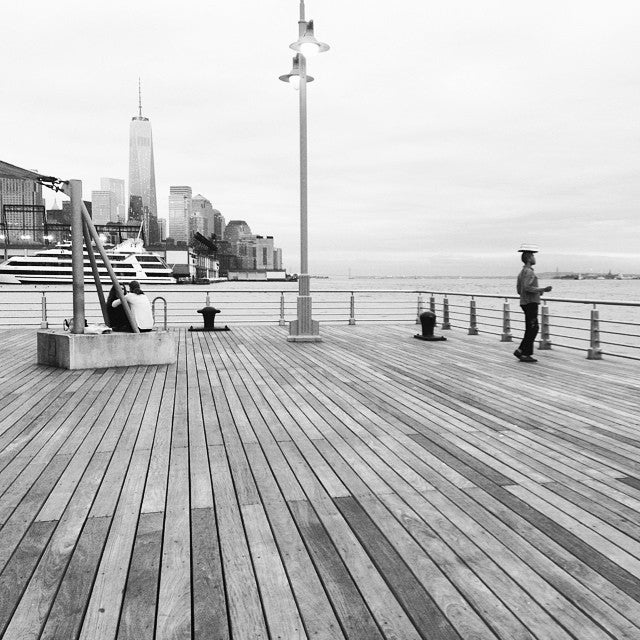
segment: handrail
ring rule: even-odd
[[[409,289],[349,289],[319,289],[314,292],[314,314],[321,322],[365,325],[369,323],[420,323],[419,314],[426,309],[434,310],[441,329],[453,329],[495,336],[503,341],[515,340],[523,327],[523,317],[518,308],[519,297],[515,295],[457,292],[413,288]],[[544,296],[541,317],[540,347],[583,349],[592,355],[617,356],[639,360],[640,338],[640,301],[581,299]],[[216,306],[222,309],[226,321],[238,324],[275,323],[283,327],[295,318],[297,290],[286,288],[199,289],[174,286],[150,286],[149,291],[164,303],[165,326],[188,326],[194,322],[198,308],[209,303],[215,290]],[[19,325],[54,326],[69,316],[71,291],[67,288],[43,285],[2,285],[0,299],[0,328]],[[86,297],[86,313],[99,321],[100,309],[95,291],[88,291]],[[581,313],[585,304],[600,310],[595,323],[590,315]],[[607,313],[602,310],[619,308],[617,313]]]

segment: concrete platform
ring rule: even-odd
[[[82,369],[170,364],[176,361],[175,333],[166,331],[156,331],[138,334],[127,333],[93,334],[74,334],[60,330],[39,330],[37,336],[37,363],[68,369]]]

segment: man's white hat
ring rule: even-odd
[[[518,252],[530,252],[535,253],[539,251],[538,245],[530,243],[522,243],[519,249],[518,248]]]

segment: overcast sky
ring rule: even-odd
[[[306,0],[307,18],[314,18],[316,36],[332,48],[309,62],[308,73],[316,78],[309,88],[309,218],[310,272],[319,274],[502,275],[517,269],[517,247],[526,240],[540,244],[539,270],[609,270],[640,273],[640,3],[636,0],[537,0],[456,0],[445,3],[432,0]],[[298,0],[222,1],[111,0],[106,2],[32,0],[2,4],[0,159],[58,177],[82,179],[86,198],[104,176],[127,179],[129,121],[137,112],[137,81],[143,79],[143,112],[152,122],[159,214],[167,215],[169,185],[186,184],[212,201],[227,219],[245,219],[254,233],[274,236],[290,272],[299,267],[298,148],[298,94],[277,78],[290,70],[293,53],[287,46],[297,38]]]

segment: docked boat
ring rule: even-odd
[[[31,256],[13,256],[0,265],[0,282],[11,282],[14,278],[23,284],[64,284],[72,282],[72,254],[70,244],[60,244],[54,248],[41,251]],[[175,284],[171,269],[160,255],[145,250],[141,238],[127,240],[105,250],[112,267],[118,280],[126,283],[136,279],[143,284]],[[109,284],[111,279],[99,253],[94,249],[97,264],[101,282]],[[93,280],[93,271],[85,248],[84,255],[84,280]]]

